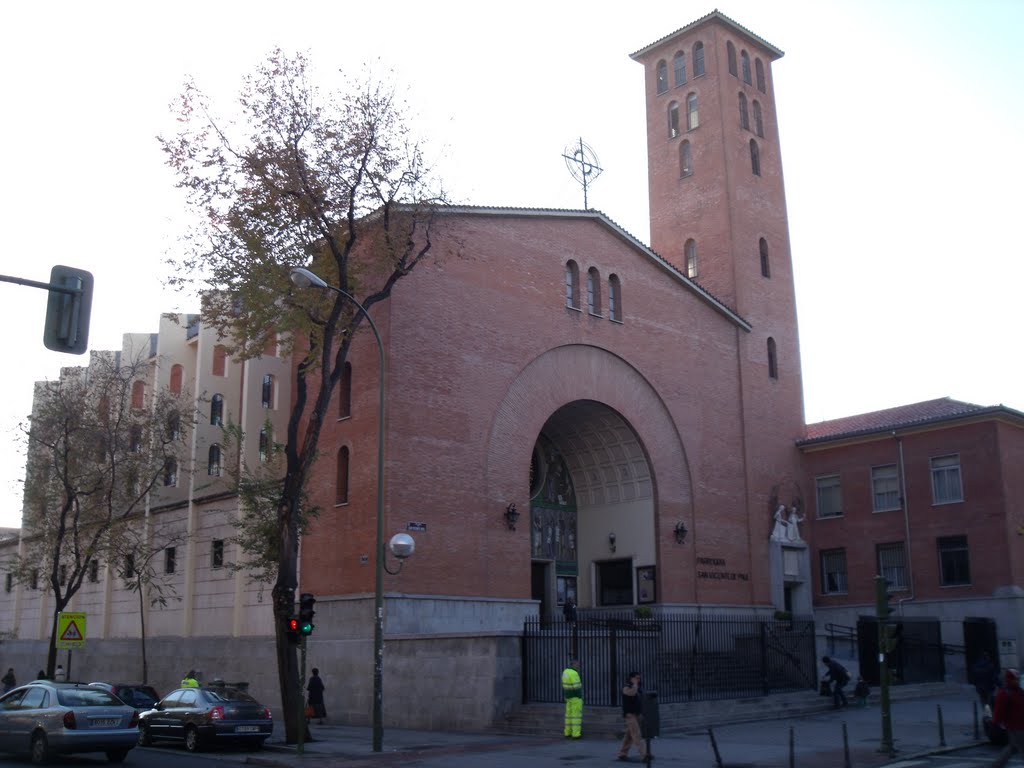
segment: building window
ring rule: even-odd
[[[226,375],[226,359],[227,355],[226,348],[222,345],[216,345],[213,350],[212,369],[212,375],[222,377]]]
[[[684,248],[685,258],[685,268],[687,277],[694,280],[698,274],[698,266],[695,240],[691,239],[686,241]]]
[[[757,100],[754,100],[752,105],[753,109],[754,126],[754,130],[757,136],[763,138],[764,136],[761,106]]]
[[[668,81],[667,66],[666,61],[662,60],[657,63],[656,70],[656,85],[657,93],[660,94],[667,92],[668,88]]]
[[[834,517],[842,516],[843,512],[842,505],[842,496],[840,478],[838,474],[816,477],[816,488],[817,514],[819,518]]]
[[[730,41],[727,44],[727,62],[729,75],[738,76],[736,52],[734,44]]]
[[[223,415],[224,399],[222,394],[214,394],[211,399],[210,412],[210,424],[216,426],[222,426],[223,422]]]
[[[99,564],[97,559],[93,558],[89,560],[88,567],[88,579],[90,583],[98,583],[98,576]]]
[[[179,364],[174,364],[171,369],[169,383],[169,389],[172,394],[177,395],[181,394],[183,383],[183,366]]]
[[[10,593],[13,588],[13,574],[9,572],[5,574],[5,592]]]
[[[588,310],[591,315],[597,316],[601,316],[600,278],[597,268],[591,267],[588,271]]]
[[[215,569],[219,569],[223,567],[224,563],[224,540],[212,540],[211,553],[211,567]]]
[[[761,174],[759,155],[759,149],[755,140],[751,139],[750,142],[750,154],[752,173],[756,176],[760,176]]]
[[[959,456],[954,454],[930,459],[930,465],[933,500],[934,504],[950,503],[963,501]]]
[[[336,495],[335,504],[338,505],[348,503],[349,497],[349,449],[346,447],[341,447],[338,452],[337,456],[336,479]]]
[[[761,93],[766,93],[766,85],[764,65],[759,57],[755,62],[756,87]]]
[[[136,574],[134,555],[129,553],[125,556],[124,563],[124,578],[127,580],[134,578]]]
[[[761,273],[763,277],[770,278],[770,267],[767,240],[764,238],[759,238],[759,249]]]
[[[748,54],[746,51],[742,51],[740,55],[742,78],[744,83],[751,84],[751,72],[750,59]]]
[[[673,59],[674,81],[674,85],[678,86],[686,83],[686,70],[685,57],[684,52],[680,51],[675,54]]]
[[[820,553],[821,567],[821,588],[823,594],[847,594],[847,573],[845,549],[838,549],[824,550]]]
[[[702,42],[697,42],[694,47],[693,52],[693,71],[694,77],[705,75],[705,66],[704,47]]]
[[[34,569],[30,572],[29,581],[29,588],[33,590],[38,589],[38,583],[39,573],[38,569]]]
[[[132,383],[131,398],[131,407],[134,409],[141,409],[144,407],[145,385],[144,381],[136,381]]]
[[[742,93],[740,93],[738,99],[740,123],[741,128],[745,130],[749,130],[750,126],[749,122],[747,100],[746,96]]]
[[[129,451],[132,453],[139,453],[141,450],[143,435],[142,427],[138,425],[132,425],[129,431]]]
[[[776,343],[774,339],[770,337],[767,340],[767,356],[769,377],[773,379],[778,379],[778,367]]]
[[[609,319],[613,321],[622,322],[621,293],[621,285],[618,276],[613,274],[609,276],[608,287],[608,305]]]
[[[566,308],[576,309],[580,309],[580,292],[579,269],[575,261],[569,260],[566,264],[565,274],[566,304]]]
[[[350,418],[351,414],[352,369],[351,363],[346,362],[343,369],[339,384],[338,419]]]
[[[273,374],[266,374],[263,376],[261,401],[263,409],[270,409],[274,408],[274,399],[275,395],[274,378]]]
[[[165,574],[174,574],[176,569],[176,547],[165,547],[164,570]]]
[[[177,485],[177,464],[176,460],[172,458],[168,458],[165,462],[163,472],[163,483],[165,487],[172,487]]]
[[[966,536],[952,536],[937,538],[941,586],[961,586],[970,584],[969,556]]]
[[[259,435],[258,453],[260,462],[265,462],[269,459],[271,442],[270,437],[270,432],[268,426],[262,426]]]
[[[874,512],[897,510],[901,508],[897,468],[895,464],[873,467],[871,471],[871,477]]]
[[[684,140],[680,145],[679,151],[680,171],[680,177],[685,177],[693,174],[692,157],[692,151],[690,143]]]
[[[172,412],[167,418],[167,436],[170,441],[175,441],[179,439],[181,435],[180,427],[181,423],[180,415],[176,412]]]
[[[695,130],[699,125],[697,98],[696,93],[692,93],[687,96],[687,130]]]
[[[907,590],[907,577],[904,544],[900,542],[881,544],[876,546],[877,566],[877,573],[887,580],[889,591]]]
[[[208,453],[208,475],[213,476],[220,476],[221,472],[221,448],[217,443],[210,446]]]
[[[668,110],[668,137],[671,139],[676,137],[680,134],[679,123],[679,103],[674,101],[670,103]]]

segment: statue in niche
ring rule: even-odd
[[[789,524],[786,514],[786,508],[784,504],[779,504],[774,513],[774,525],[770,540],[777,541],[784,541],[789,540],[789,536],[788,532]]]
[[[800,487],[796,482],[789,481],[772,486],[769,497],[769,509],[772,515],[772,526],[769,540],[792,543],[803,542],[798,525],[807,519],[801,514],[803,505]],[[789,496],[791,500],[788,505],[783,502],[784,494]]]
[[[798,524],[805,521],[805,517],[799,514],[796,502],[794,502],[789,511],[788,526],[786,533],[788,541],[795,542],[801,542],[803,541],[800,535]]]

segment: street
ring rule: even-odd
[[[137,747],[131,750],[122,765],[127,766],[146,766],[146,768],[209,768],[213,763],[226,761],[244,763],[249,756],[262,753],[229,747],[196,754],[188,753],[183,746],[170,745],[165,747],[156,747],[148,748]],[[80,755],[62,755],[51,758],[50,765],[71,768],[86,768],[90,766],[111,766],[103,753],[88,753]],[[24,766],[29,765],[26,755],[17,756],[2,754],[0,758],[0,766]]]

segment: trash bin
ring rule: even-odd
[[[641,703],[642,705],[642,737],[647,740],[660,736],[660,720],[657,691],[646,691]]]

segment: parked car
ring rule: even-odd
[[[0,752],[27,753],[34,764],[44,764],[52,755],[93,752],[104,752],[111,763],[120,763],[137,743],[139,714],[107,690],[80,683],[61,683],[46,681],[35,681],[0,696]]]
[[[147,746],[157,741],[182,741],[188,751],[194,752],[212,743],[237,742],[253,748],[260,748],[273,731],[273,720],[269,708],[261,704],[246,692],[237,688],[219,685],[199,688],[183,688],[171,692],[151,709],[140,714],[138,739],[140,745]]]
[[[89,685],[101,687],[111,692],[125,703],[140,712],[152,709],[159,700],[160,696],[155,689],[148,685],[142,684],[109,683],[105,682],[94,682]]]

